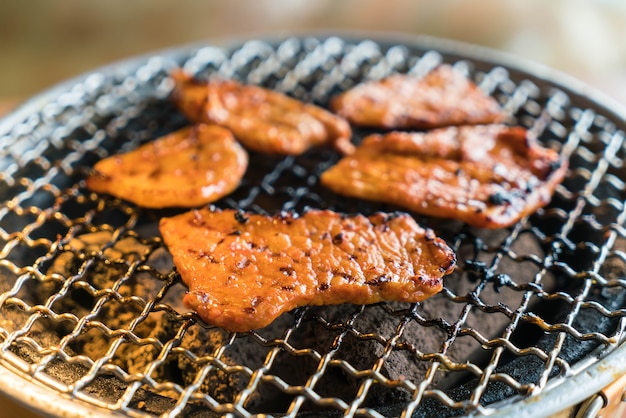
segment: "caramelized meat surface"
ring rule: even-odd
[[[96,163],[93,171],[86,180],[87,188],[99,193],[107,193],[135,203],[140,206],[152,208],[177,207],[196,207],[215,201],[233,191],[240,183],[248,164],[248,154],[234,139],[229,131],[220,127],[201,124],[193,127],[187,127],[143,145],[133,151],[108,157]]]
[[[285,213],[274,217],[255,214],[245,214],[232,210],[203,209],[160,220],[160,232],[173,258],[175,266],[190,290],[183,301],[208,323],[233,331],[246,331],[266,326],[283,313],[300,306],[350,303],[369,304],[386,300],[393,301],[416,302],[424,300],[442,289],[442,277],[454,270],[455,254],[432,230],[423,229],[408,215],[401,213],[346,216],[330,211],[310,211],[300,216]]]
[[[441,65],[423,77],[401,74],[392,75],[382,80],[363,83],[334,98],[331,102],[332,109],[356,125],[392,129],[426,129],[454,125],[498,123],[504,121],[506,115],[495,100],[481,91],[473,82],[448,65]]]
[[[530,137],[524,128],[499,125],[486,125],[443,128],[424,133],[393,132],[385,135],[372,135],[367,137],[352,156],[346,157],[321,175],[321,183],[339,194],[370,200],[393,203],[414,212],[437,217],[455,218],[474,226],[492,228],[506,227],[550,202],[555,188],[565,176],[567,165],[554,150],[541,147]]]
[[[202,83],[181,72],[176,72],[172,74],[177,86],[173,95],[174,100],[183,113],[192,121],[218,124],[231,130],[239,141],[248,149],[268,153],[298,155],[315,146],[331,145],[344,154],[351,154],[355,148],[350,141],[352,133],[348,121],[320,107],[297,100],[281,93],[257,86],[241,84],[231,80],[218,80]]]

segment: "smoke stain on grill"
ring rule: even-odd
[[[464,268],[467,273],[468,279],[473,282],[484,280],[493,284],[493,288],[496,293],[500,293],[500,288],[507,286],[511,286],[515,284],[510,275],[505,273],[494,273],[483,261],[467,259],[464,264]]]

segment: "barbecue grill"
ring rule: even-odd
[[[603,389],[626,373],[626,299],[625,110],[563,74],[473,46],[423,37],[302,36],[290,38],[192,45],[119,63],[67,82],[27,102],[0,123],[0,387],[8,395],[44,413],[59,416],[251,416],[261,414],[277,416],[547,416],[588,401],[582,408],[599,408],[611,399]],[[452,64],[499,101],[508,114],[507,124],[526,126],[543,145],[557,150],[571,161],[568,175],[548,206],[511,227],[499,230],[482,230],[455,222],[413,215],[423,225],[433,228],[458,254],[458,269],[446,278],[443,292],[420,304],[389,303],[302,308],[285,314],[267,328],[237,335],[206,325],[180,303],[185,290],[156,229],[159,219],[183,210],[147,210],[116,198],[87,191],[83,180],[95,162],[110,154],[126,151],[188,123],[168,99],[173,86],[168,72],[179,66],[203,80],[218,76],[261,85],[325,107],[332,96],[366,80],[379,79],[395,72],[421,75],[443,62]],[[268,214],[317,208],[364,214],[399,209],[393,206],[340,197],[319,186],[319,175],[340,157],[331,149],[315,149],[295,158],[251,153],[249,170],[237,190],[214,205]],[[355,143],[376,130],[354,129]]]

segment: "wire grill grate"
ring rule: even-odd
[[[130,415],[247,416],[259,413],[282,415],[448,415],[494,413],[496,405],[537,394],[579,372],[582,367],[615,349],[623,340],[626,256],[624,160],[624,121],[573,92],[529,74],[487,61],[436,51],[432,47],[345,40],[333,37],[289,39],[274,44],[252,40],[232,49],[203,47],[129,63],[122,70],[98,72],[55,92],[43,107],[0,129],[0,210],[0,358],[4,366],[55,391],[103,408]],[[305,308],[284,315],[266,329],[235,335],[201,324],[180,302],[184,290],[158,235],[157,220],[177,211],[141,209],[120,200],[87,192],[83,180],[92,163],[111,153],[123,151],[184,125],[186,121],[167,100],[172,85],[166,74],[178,64],[202,78],[216,74],[270,87],[322,105],[334,94],[366,79],[379,78],[394,72],[424,73],[442,61],[453,63],[499,101],[510,115],[509,122],[526,126],[545,144],[571,158],[571,170],[549,206],[509,229],[493,231],[471,229],[459,223],[418,217],[420,222],[435,229],[458,252],[459,266],[441,294],[420,304],[385,303],[376,305]],[[216,205],[267,213],[312,207],[366,213],[397,208],[338,197],[318,185],[319,175],[339,158],[331,150],[314,150],[301,157],[279,157],[251,154],[251,166],[239,189]],[[355,130],[356,141],[371,131]]]

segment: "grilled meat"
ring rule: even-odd
[[[160,220],[160,231],[182,278],[190,289],[183,301],[207,322],[232,331],[246,331],[266,326],[283,313],[300,306],[350,303],[369,304],[387,300],[416,302],[424,300],[442,289],[442,277],[454,270],[455,256],[451,249],[430,230],[423,229],[408,215],[401,213],[345,216],[331,211],[310,211],[300,216],[285,213],[274,217],[243,213],[232,210],[202,209]]]
[[[392,203],[418,213],[439,217],[455,218],[474,226],[492,228],[505,227],[532,213],[549,202],[556,187],[563,179],[568,166],[555,151],[539,146],[524,128],[499,125],[442,128],[425,133],[394,132],[384,135],[371,135],[365,139],[354,155],[346,157],[321,175],[321,183],[339,194],[365,199]]]
[[[221,127],[200,124],[196,126],[185,128],[155,140],[127,153],[108,157],[95,164],[93,172],[86,180],[87,187],[95,192],[106,193],[128,200],[144,207],[154,208],[175,207],[196,207],[215,201],[233,191],[239,184],[248,165],[248,156],[244,149],[236,142],[229,131]]]
[[[455,125],[497,123],[504,121],[505,114],[498,104],[492,97],[485,94],[470,80],[448,65],[441,65],[423,77],[401,74],[392,75],[382,80],[363,83],[335,97],[331,102],[332,109],[356,125],[392,129],[424,129]]]
[[[244,85],[232,80],[218,80],[202,83],[179,71],[172,74],[177,86],[173,95],[174,100],[183,113],[192,121],[218,124],[231,130],[239,141],[248,149],[268,153],[298,155],[315,146],[332,145],[343,154],[350,154],[355,150],[350,141],[352,132],[348,122],[342,118],[320,107],[300,101],[278,92],[252,85]]]

